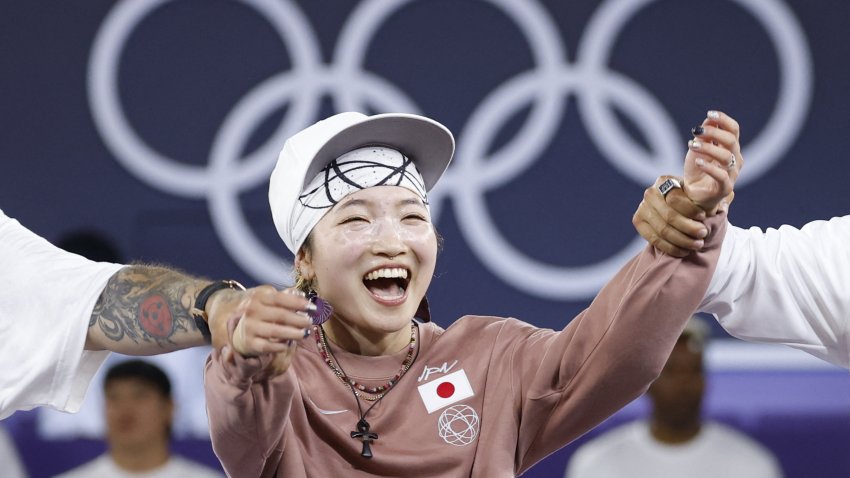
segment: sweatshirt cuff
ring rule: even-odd
[[[229,382],[242,388],[246,388],[256,381],[261,381],[268,377],[268,371],[277,354],[272,353],[264,354],[254,357],[245,357],[234,349],[232,342],[233,334],[241,317],[234,317],[229,320],[227,326],[227,343],[220,349],[214,349],[212,353],[212,360],[219,365],[225,379]]]

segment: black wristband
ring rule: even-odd
[[[235,280],[224,280],[214,282],[208,285],[201,290],[198,295],[195,302],[194,307],[191,312],[193,316],[196,326],[201,333],[207,343],[211,343],[211,332],[209,327],[207,314],[205,309],[208,299],[216,292],[223,289],[245,290],[245,287]]]

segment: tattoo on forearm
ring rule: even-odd
[[[94,308],[89,323],[90,328],[96,325],[108,339],[118,342],[126,338],[137,344],[142,343],[155,344],[164,349],[174,349],[180,345],[174,341],[176,335],[181,332],[198,332],[190,312],[193,302],[197,284],[193,279],[171,270],[149,266],[129,266],[122,269],[110,278]]]

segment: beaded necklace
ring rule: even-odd
[[[408,352],[404,360],[398,373],[385,383],[377,386],[366,386],[348,377],[336,360],[328,345],[325,331],[321,325],[317,326],[318,331],[316,338],[318,349],[323,359],[328,365],[336,376],[340,379],[345,386],[351,387],[355,395],[368,401],[375,401],[379,400],[395,385],[411,366],[414,360],[414,353],[416,350],[416,328],[415,323],[412,323],[410,341],[408,347]]]
[[[354,394],[360,417],[355,430],[350,432],[351,438],[360,440],[362,444],[361,456],[368,459],[372,459],[371,443],[378,439],[378,434],[370,430],[370,425],[366,419],[368,414],[393,387],[413,364],[418,354],[413,353],[417,351],[416,344],[416,334],[417,328],[415,322],[411,324],[411,336],[407,355],[398,373],[385,384],[374,387],[367,387],[348,377],[336,360],[331,349],[328,345],[326,335],[321,324],[315,327],[319,330],[316,335],[317,345],[322,356],[333,372]],[[360,402],[360,398],[374,402],[364,413]]]

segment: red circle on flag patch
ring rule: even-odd
[[[442,398],[447,398],[453,395],[455,391],[455,388],[453,384],[449,382],[444,382],[437,386],[436,391],[438,396]]]

